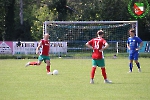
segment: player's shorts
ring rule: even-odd
[[[129,54],[129,59],[132,60],[138,60],[139,53],[138,52],[134,52],[134,53]]]
[[[104,67],[105,66],[105,62],[104,59],[92,59],[92,66]]]
[[[39,55],[38,59],[39,61],[43,61],[43,59],[45,63],[47,61],[45,60],[50,60],[50,57],[49,56]]]

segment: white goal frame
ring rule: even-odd
[[[86,24],[90,23],[88,24],[92,23],[90,24],[95,23],[99,23],[103,24],[107,23],[105,24],[111,23],[109,24],[113,24],[117,23],[115,24],[119,23],[117,24],[122,23],[135,23],[135,26],[131,26],[136,29],[136,36],[138,36],[138,21],[46,21],[44,22],[43,23],[43,37],[45,33],[49,33],[47,31],[47,25],[60,23],[65,24],[65,23],[68,24],[68,23],[77,24],[81,23],[85,24],[88,23]],[[116,50],[117,48],[116,52],[118,55],[119,51],[118,42],[116,44]]]

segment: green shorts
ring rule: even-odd
[[[43,59],[45,63],[47,61],[45,60],[50,60],[50,57],[49,56],[39,55],[38,59],[39,61],[43,61]]]
[[[92,59],[92,66],[105,67],[105,63],[104,59]]]

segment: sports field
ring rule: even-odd
[[[108,79],[112,80],[114,84],[104,84],[100,69],[97,69],[95,80],[95,84],[89,84],[90,79],[91,59],[64,59],[51,59],[52,70],[56,69],[59,71],[59,75],[46,75],[46,68],[43,62],[41,66],[30,66],[26,68],[23,66],[29,61],[33,61],[37,59],[14,60],[16,59],[8,60],[0,60],[0,100],[150,100],[150,58],[140,58],[139,60],[141,64],[142,71],[140,74],[137,70],[137,68],[134,64],[133,72],[128,74],[128,58],[121,58],[116,59],[106,58],[105,63],[106,61],[106,70],[108,75]]]

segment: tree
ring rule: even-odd
[[[13,40],[14,38],[14,10],[15,0],[8,0],[10,1],[8,6],[6,6],[7,11],[5,19],[6,20],[5,23],[6,27],[5,25],[6,28],[6,32],[5,37],[6,40]]]
[[[130,19],[129,15],[130,16],[127,7],[128,9],[128,0],[127,1],[123,0],[102,0],[102,19],[104,20],[108,20],[106,21],[111,20],[113,21],[118,20],[129,20]]]
[[[55,17],[54,15],[56,15],[50,10],[49,9],[47,5],[44,5],[39,8],[41,9],[37,9],[37,7],[35,4],[34,6],[33,9],[34,7],[33,11],[34,13],[35,11],[34,16],[36,16],[36,18],[37,19],[33,20],[33,26],[31,26],[31,34],[34,40],[38,40],[42,37],[43,33],[43,22],[46,21],[51,21],[56,18]]]
[[[17,40],[19,38],[22,40],[38,40],[42,37],[43,29],[42,24],[43,26],[43,22],[47,20],[52,21],[91,21],[114,20],[136,20],[133,16],[129,14],[128,7],[129,0],[91,0],[93,1],[87,0],[23,0],[23,25],[20,24],[20,15],[19,17],[20,11],[20,0],[0,0],[0,6],[2,7],[0,10],[1,11],[0,18],[0,40],[3,40],[4,35],[5,36],[5,40],[9,40],[9,41],[13,40]],[[149,13],[142,19],[137,19],[139,24],[139,36],[144,40],[150,40],[150,33],[149,35],[150,29],[150,13]]]
[[[5,33],[6,27],[6,17],[8,10],[8,6],[10,5],[10,1],[9,0],[5,0],[4,2],[4,0],[0,0],[0,7],[1,5],[0,13],[1,11],[0,18],[0,40],[5,40],[5,36],[6,32]]]

